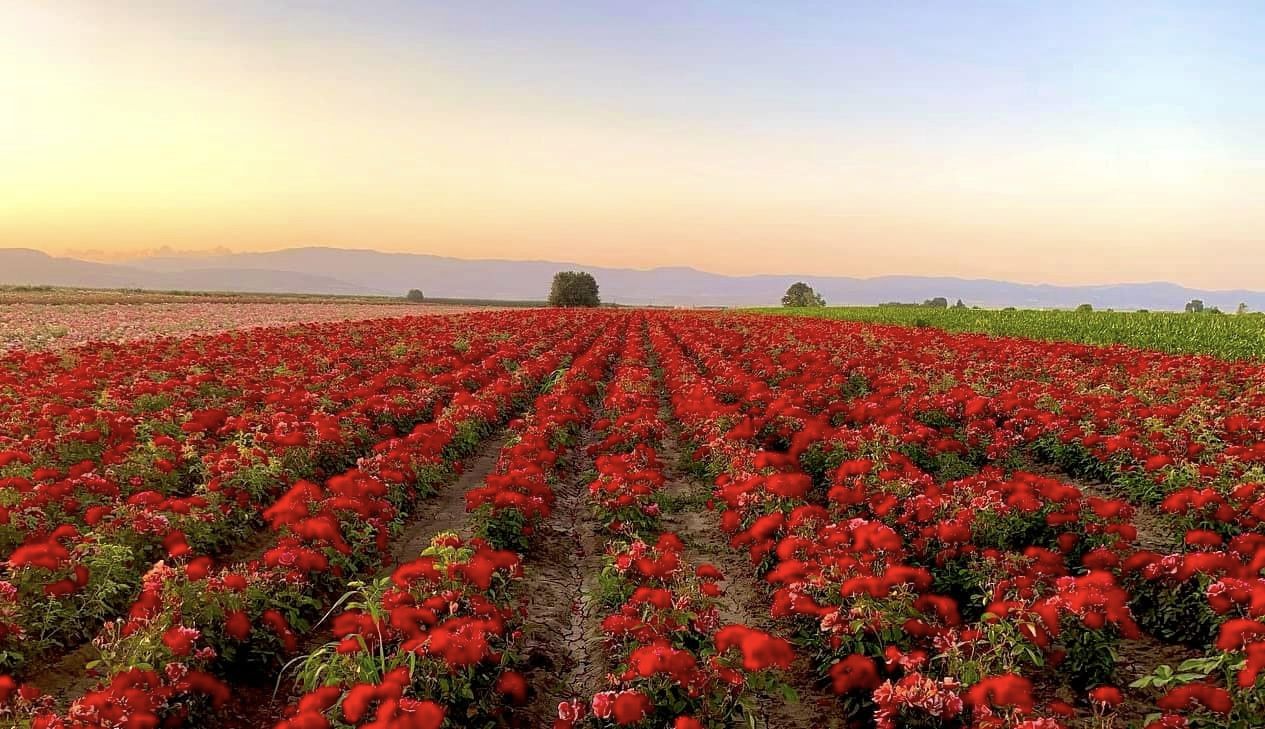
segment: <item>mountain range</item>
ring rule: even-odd
[[[554,273],[561,270],[585,270],[596,276],[603,301],[615,303],[696,306],[776,305],[790,283],[806,281],[831,304],[874,304],[893,301],[916,302],[939,296],[983,307],[1066,308],[1088,303],[1097,308],[1179,310],[1192,298],[1231,312],[1241,301],[1254,311],[1265,310],[1265,293],[1245,290],[1207,291],[1164,282],[1080,286],[1018,283],[994,280],[895,275],[865,278],[809,274],[729,276],[680,266],[643,269],[598,267],[566,262],[461,259],[450,257],[322,247],[300,247],[260,253],[234,253],[206,256],[148,256],[117,264],[52,256],[32,249],[0,248],[0,284],[168,290],[377,295],[400,296],[410,289],[420,289],[429,297],[516,300],[544,300]]]

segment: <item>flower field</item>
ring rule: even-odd
[[[694,312],[534,309],[307,323],[121,342],[92,341],[50,352],[21,347],[0,357],[0,727],[277,727],[281,729],[509,727],[685,729],[851,727],[1248,729],[1265,725],[1265,365],[1256,362],[825,319]]]

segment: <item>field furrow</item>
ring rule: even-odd
[[[1249,362],[816,319],[701,312],[536,310],[230,334],[138,345],[135,357],[115,344],[9,357],[0,369],[0,399],[15,406],[0,435],[0,536],[12,543],[0,580],[0,642],[16,678],[0,677],[0,719],[24,729],[210,726],[297,729],[505,727],[699,729],[929,726],[945,729],[1251,729],[1265,718],[1265,367]],[[208,382],[197,358],[219,351],[224,368]],[[249,338],[276,339],[252,368]],[[167,469],[168,430],[183,460]]]
[[[61,558],[21,561],[10,558],[10,578],[19,589],[27,635],[38,630],[38,641],[24,641],[21,651],[10,658],[10,668],[21,676],[34,661],[50,662],[60,650],[76,655],[75,642],[115,615],[138,590],[140,578],[161,557],[212,558],[231,563],[260,557],[271,541],[260,516],[294,479],[319,478],[335,464],[350,463],[372,452],[374,437],[368,429],[373,411],[355,405],[322,411],[292,407],[268,408],[267,417],[284,424],[313,419],[328,428],[321,434],[282,425],[285,438],[276,438],[260,425],[235,425],[232,432],[251,434],[251,447],[217,439],[201,450],[186,445],[185,456],[207,463],[203,478],[186,477],[188,492],[160,494],[161,485],[133,476],[137,488],[124,507],[102,506],[85,508],[80,497],[74,516],[62,513],[61,537],[27,525],[25,539],[12,555],[20,555],[40,548]],[[444,377],[447,365],[427,365],[424,370],[401,370],[392,376],[417,381],[389,392],[396,402],[389,420],[377,423],[384,435],[429,419],[449,388],[435,385],[430,376]],[[449,347],[460,331],[413,343],[429,349]],[[74,587],[61,594],[49,593],[50,587],[68,583],[64,575],[76,561]],[[47,490],[36,487],[17,509],[29,514],[34,507],[25,502],[47,498]],[[259,423],[247,409],[233,417],[248,423]],[[242,529],[242,523],[257,526],[258,532]],[[326,441],[308,444],[312,436]],[[188,422],[198,422],[196,412]]]
[[[543,523],[536,553],[524,568],[523,607],[529,617],[523,627],[524,678],[535,689],[528,704],[520,712],[526,726],[548,726],[556,719],[558,704],[602,687],[608,670],[602,649],[604,638],[595,599],[603,563],[605,542],[600,533],[601,526],[588,504],[587,487],[593,470],[592,458],[584,453],[597,439],[590,429],[579,438],[576,453],[555,490],[558,499],[551,516]]]

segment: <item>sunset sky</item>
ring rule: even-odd
[[[299,245],[329,245],[488,258],[569,260],[598,265],[687,265],[722,273],[937,274],[1058,283],[1166,280],[1208,288],[1265,288],[1265,8],[1261,2],[510,2],[165,2],[0,0],[0,247],[32,247],[56,253],[93,250],[109,257],[152,248],[266,250]]]

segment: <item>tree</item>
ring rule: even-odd
[[[1236,314],[1241,315],[1248,313],[1248,305],[1244,302],[1240,302],[1236,310]]]
[[[949,304],[945,297],[936,297],[924,301],[922,305],[935,308],[948,308]]]
[[[958,299],[952,308],[959,309],[966,309],[967,307],[961,299]]]
[[[1204,304],[1202,300],[1198,299],[1194,299],[1186,304],[1185,309],[1186,313],[1200,313],[1204,311]]]
[[[1092,304],[1087,303],[1083,303],[1076,307],[1076,312],[1081,313],[1085,313],[1092,312],[1093,308]]]
[[[426,300],[422,291],[418,289],[410,289],[407,293],[405,299],[410,302],[422,302]]]
[[[823,307],[826,303],[823,297],[819,295],[807,284],[803,282],[797,282],[790,286],[782,299],[782,305],[786,307]]]
[[[550,306],[563,307],[596,307],[600,305],[599,288],[597,283],[592,275],[586,272],[571,271],[557,272],[553,279],[548,301]]]

